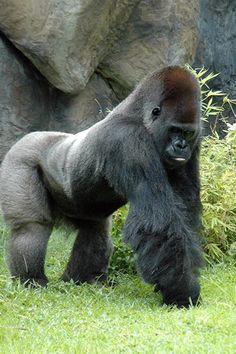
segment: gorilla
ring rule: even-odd
[[[199,270],[202,265],[202,254],[199,237],[201,220],[200,184],[199,180],[200,120],[200,88],[197,79],[186,69],[176,66],[171,66],[155,72],[143,79],[129,96],[101,121],[90,128],[74,135],[60,132],[34,132],[25,136],[10,149],[2,163],[0,184],[2,209],[5,221],[10,227],[11,234],[8,244],[8,261],[11,274],[26,285],[33,284],[46,285],[48,281],[44,269],[45,256],[48,240],[57,217],[61,217],[75,226],[78,232],[66,269],[61,279],[65,281],[72,280],[76,283],[105,281],[110,257],[112,253],[112,243],[109,237],[112,213],[123,205],[129,202],[129,210],[124,229],[124,239],[132,248],[136,255],[137,269],[144,281],[155,286],[155,290],[161,292],[164,304],[173,304],[179,307],[197,303],[200,295]]]

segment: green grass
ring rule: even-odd
[[[78,286],[62,283],[57,280],[62,272],[66,262],[73,239],[73,236],[66,240],[61,234],[61,229],[54,232],[49,244],[47,260],[47,273],[50,279],[50,284],[47,289],[25,289],[19,284],[12,284],[7,269],[4,258],[4,253],[6,230],[2,228],[0,268],[0,353],[235,353],[236,343],[236,268],[231,265],[218,264],[211,268],[202,271],[202,304],[198,308],[182,309],[171,308],[161,305],[161,296],[154,293],[152,287],[144,283],[136,275],[117,274],[117,285],[112,288],[107,287],[101,288],[88,285]]]

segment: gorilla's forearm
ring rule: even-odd
[[[121,169],[117,161],[113,161],[112,180],[116,188],[125,195],[130,204],[129,213],[126,220],[124,231],[124,239],[132,248],[137,255],[137,267],[144,280],[149,283],[155,284],[158,289],[162,291],[164,302],[187,306],[191,297],[192,304],[196,303],[200,292],[199,279],[199,269],[202,265],[201,249],[198,237],[195,233],[195,228],[192,224],[193,217],[190,218],[189,208],[190,204],[183,204],[183,196],[173,192],[172,186],[168,182],[167,174],[151,143],[145,135],[141,133],[143,144],[140,148],[131,146],[120,151],[120,158],[123,164]],[[198,203],[200,197],[192,191],[192,183],[184,183],[185,193]],[[182,175],[175,174],[175,186],[183,182]],[[197,208],[192,211],[196,220],[200,220],[200,212]],[[187,174],[185,182],[189,182]],[[123,140],[122,147],[126,146]],[[139,157],[137,161],[135,154]]]
[[[191,302],[194,306],[198,300],[200,292],[199,277],[199,269],[202,265],[202,260],[200,247],[196,240],[194,235],[183,227],[179,228],[179,234],[170,227],[169,230],[160,234],[143,234],[142,247],[137,253],[137,266],[138,270],[146,282],[156,285],[156,289],[162,292],[164,304],[175,304],[179,306],[188,306]]]
[[[201,248],[197,237],[184,221],[184,214],[179,211],[180,205],[172,205],[172,210],[167,209],[157,198],[153,204],[155,209],[151,208],[148,210],[147,205],[143,208],[142,206],[130,205],[130,211],[127,218],[124,232],[125,240],[134,250],[137,255],[137,267],[144,280],[149,283],[156,285],[156,288],[162,292],[164,302],[175,304],[179,306],[188,306],[190,297],[192,304],[196,303],[200,292],[199,279],[199,269],[202,265]],[[159,224],[165,214],[166,217],[165,223]]]

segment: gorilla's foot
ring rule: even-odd
[[[78,275],[74,276],[69,274],[69,273],[66,272],[62,275],[61,279],[62,281],[67,282],[73,281],[75,284],[79,285],[85,283],[92,284],[96,284],[100,286],[104,286],[106,284],[107,278],[107,273],[101,273],[82,275]]]
[[[179,308],[183,308],[183,307],[187,308],[191,306],[194,306],[199,305],[200,301],[200,286],[197,282],[195,285],[190,288],[192,289],[186,289],[187,291],[181,290],[183,291],[178,291],[179,289],[175,292],[169,291],[161,291],[163,296],[163,303],[167,305],[174,305],[178,307]]]
[[[186,299],[181,299],[167,298],[163,297],[163,304],[172,306],[176,306],[178,308],[188,308],[191,306],[196,306],[200,304],[200,301],[198,296],[196,297],[190,297]]]
[[[21,284],[25,286],[26,287],[46,287],[48,283],[48,280],[46,276],[42,277],[33,277],[21,276],[19,277],[14,277],[15,279],[19,279]]]

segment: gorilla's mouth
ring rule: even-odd
[[[165,157],[165,160],[168,165],[173,168],[177,168],[186,164],[189,159],[189,157],[187,156],[177,156],[169,155]]]
[[[176,167],[181,166],[187,163],[191,156],[190,148],[187,145],[187,147],[183,149],[179,148],[178,149],[173,147],[172,145],[169,145],[166,149],[163,156],[164,160],[167,164],[173,166],[171,167]]]
[[[175,157],[174,160],[180,162],[185,162],[187,159],[184,157]]]

